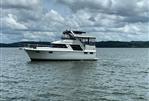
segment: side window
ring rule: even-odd
[[[73,50],[77,50],[82,51],[83,49],[79,46],[81,45],[70,45]]]
[[[66,48],[68,47],[64,44],[52,44],[52,47],[57,48]]]

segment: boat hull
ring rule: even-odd
[[[62,61],[69,60],[97,60],[96,56],[96,52],[87,52],[87,54],[82,51],[41,51],[29,50],[25,50],[32,61],[37,60],[52,60],[50,61],[55,60],[53,61],[58,60],[58,61],[60,60],[64,60]]]

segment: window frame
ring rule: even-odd
[[[81,46],[79,45],[70,45],[71,48],[75,51],[82,51],[83,50]]]

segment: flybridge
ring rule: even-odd
[[[63,39],[69,39],[82,38],[92,39],[96,39],[96,38],[92,36],[86,35],[86,32],[80,31],[69,31],[67,30],[63,32],[62,40]]]
[[[95,44],[95,40],[96,38],[95,37],[84,34],[85,33],[87,32],[79,31],[67,31],[67,30],[63,32],[63,34],[62,39],[73,40],[77,40],[83,44],[84,45],[89,45],[94,46]]]

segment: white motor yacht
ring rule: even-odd
[[[24,49],[27,53],[31,60],[97,60],[96,56],[95,37],[87,35],[86,32],[78,31],[70,31],[66,30],[65,32],[64,30],[61,40],[57,41],[51,42],[51,45],[43,47],[37,45],[33,45],[29,47],[24,48]]]

